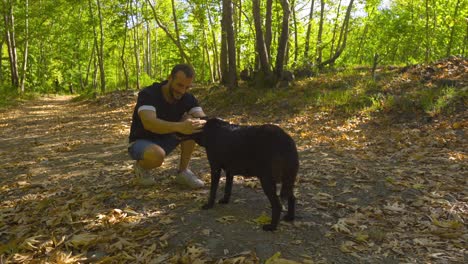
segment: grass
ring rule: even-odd
[[[30,100],[38,97],[39,95],[36,93],[31,93],[31,92],[23,94],[19,94],[15,91],[12,91],[4,89],[0,89],[0,95],[1,93],[0,100],[0,109],[4,109],[7,108],[12,107],[24,101]]]
[[[207,93],[205,88],[197,88],[194,92],[201,98],[201,102],[208,109],[223,109],[235,114],[242,114],[243,110],[254,110],[260,115],[269,115],[273,112],[279,114],[291,114],[313,106],[321,111],[330,112],[351,116],[358,115],[384,115],[409,116],[421,115],[432,116],[452,113],[461,109],[460,107],[466,107],[467,97],[467,88],[429,86],[416,80],[412,83],[402,82],[391,82],[398,73],[386,74],[382,79],[375,81],[367,74],[350,71],[335,73],[327,73],[311,78],[297,81],[288,89],[256,89],[242,84],[238,89],[229,90],[223,87],[213,87]]]

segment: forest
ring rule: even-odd
[[[109,1],[91,0],[85,1],[47,0],[30,1],[2,0],[1,11],[3,17],[2,21],[0,47],[0,85],[2,93],[23,93],[27,92],[50,93],[103,93],[116,90],[137,89],[166,77],[172,65],[181,62],[191,63],[197,71],[197,83],[220,83],[237,88],[240,73],[249,78],[254,75],[261,86],[269,86],[281,80],[284,70],[295,72],[298,77],[308,77],[325,69],[361,66],[372,68],[383,65],[413,65],[419,63],[428,63],[453,55],[466,57],[468,39],[467,2],[460,0],[441,1],[437,0],[278,0],[253,1],[231,0],[216,1],[208,0],[163,0],[155,1],[115,0]]]
[[[257,0],[1,0],[0,55],[0,263],[110,263],[243,264],[466,263],[468,234],[468,136],[468,0]],[[204,147],[196,146],[189,167],[206,185],[201,189],[188,189],[176,183],[181,147],[166,157],[163,164],[150,172],[156,184],[149,186],[138,184],[134,169],[135,161],[128,156],[129,133],[139,89],[167,78],[173,65],[184,62],[193,65],[196,75],[190,91],[208,116],[244,126],[277,125],[294,139],[299,157],[299,168],[295,182],[296,216],[293,222],[280,221],[276,231],[263,231],[262,226],[271,222],[271,207],[258,179],[234,175],[231,202],[203,211],[210,193],[211,169]],[[229,181],[221,177],[218,198]]]

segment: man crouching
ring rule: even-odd
[[[176,178],[177,182],[193,188],[199,188],[205,185],[188,167],[195,144],[192,140],[181,142],[173,133],[179,133],[187,135],[200,132],[206,121],[192,118],[204,117],[205,115],[196,98],[188,92],[192,84],[195,74],[193,68],[186,64],[178,64],[172,70],[167,80],[160,83],[155,83],[139,92],[136,105],[133,112],[128,151],[132,159],[136,160],[134,166],[134,172],[138,183],[142,185],[151,185],[156,183],[151,175],[150,170],[161,166],[166,156],[181,144],[181,154],[179,168]]]

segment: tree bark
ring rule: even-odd
[[[425,62],[427,63],[429,62],[430,54],[430,42],[429,23],[429,0],[425,0],[425,10],[426,22],[425,26],[426,34],[425,53]]]
[[[341,6],[342,0],[340,0],[339,3],[337,10],[335,21],[335,24],[333,29],[331,45],[330,52],[330,57],[332,56],[334,49],[336,33],[336,31],[338,27],[338,22]]]
[[[140,64],[140,59],[139,40],[138,27],[139,23],[137,19],[138,19],[136,12],[137,11],[133,12],[133,1],[130,2],[130,7],[132,15],[131,14],[132,19],[133,31],[134,53],[136,66],[136,87],[138,91],[140,88],[140,75],[141,71]]]
[[[25,83],[27,68],[28,64],[28,60],[29,40],[29,4],[28,0],[25,0],[25,28],[25,38],[23,60],[22,70],[22,74],[20,82],[20,89],[21,93],[25,93]]]
[[[307,28],[306,33],[305,43],[304,48],[304,58],[305,62],[309,62],[310,58],[309,57],[309,47],[311,31],[313,19],[314,1],[314,0],[311,1],[311,6],[309,15]]]
[[[178,24],[177,16],[176,12],[175,1],[173,0],[171,0],[172,10],[173,19],[174,23],[175,37],[177,42],[177,46],[179,47],[183,47],[181,45],[180,34]],[[181,62],[183,62],[185,55],[181,53]]]
[[[106,89],[106,79],[105,75],[104,56],[104,38],[103,19],[101,9],[101,5],[100,0],[96,0],[97,7],[98,11],[99,20],[100,34],[100,43],[98,53],[99,66],[101,83],[101,92],[104,93]]]
[[[218,80],[221,80],[221,75],[220,60],[218,57],[218,50],[216,42],[216,37],[214,29],[214,27],[210,10],[207,6],[207,11],[209,26],[211,33],[212,40],[213,44],[214,58],[213,57],[214,63],[213,62],[214,71],[213,69],[214,74],[214,78]]]
[[[133,0],[128,0],[126,6],[125,13],[124,32],[124,37],[123,42],[120,59],[122,64],[123,72],[124,70],[125,86],[125,90],[129,90],[130,89],[129,84],[129,76],[127,67],[125,59],[125,55],[127,38],[128,27],[127,22],[128,18],[130,1],[132,1]]]
[[[349,6],[348,6],[347,10],[340,33],[340,35],[336,51],[333,56],[329,59],[319,64],[318,63],[318,68],[321,69],[326,65],[331,64],[333,64],[336,60],[342,53],[344,50],[346,46],[348,32],[349,22],[354,0],[350,0]]]
[[[296,66],[297,64],[299,47],[298,38],[298,34],[297,19],[295,9],[295,0],[292,0],[291,4],[292,6],[291,10],[293,19],[294,33],[294,58],[293,65]]]
[[[8,0],[3,0],[4,8],[4,12],[5,32],[9,58],[11,79],[12,88],[16,90],[19,88],[19,79],[18,66],[17,51],[15,37],[15,29],[13,9],[13,3]]]
[[[155,7],[151,2],[151,0],[147,0],[147,2],[151,8],[155,20],[159,27],[164,31],[171,41],[175,44],[178,49],[182,61],[183,61],[189,64],[191,64],[190,58],[188,57],[183,48],[181,43],[177,40],[177,38],[173,36],[166,26],[162,24],[156,11]]]
[[[235,39],[234,34],[233,23],[232,0],[223,0],[223,26],[224,30],[223,34],[225,34],[227,55],[228,59],[227,62],[227,66],[226,78],[222,78],[225,80],[225,84],[230,88],[234,88],[237,87],[237,75],[236,52]]]
[[[275,74],[278,80],[280,79],[283,71],[284,66],[284,62],[289,36],[289,19],[291,11],[290,8],[289,1],[287,0],[282,0],[280,1],[283,11],[282,26],[280,38],[278,44],[278,48],[275,69]]]
[[[260,65],[260,71],[264,73],[266,75],[265,76],[270,74],[269,63],[269,58],[267,54],[266,44],[263,35],[261,23],[260,4],[260,0],[253,0],[253,10],[254,22],[256,34],[256,48],[258,53]]]
[[[316,60],[316,64],[319,65],[322,63],[322,52],[323,48],[322,41],[323,25],[324,21],[324,10],[325,0],[321,0],[320,2],[321,6],[320,15],[319,29],[317,37],[317,45],[316,50],[317,50],[316,54],[317,54]]]
[[[272,33],[272,0],[267,0],[266,5],[265,24],[265,42],[267,53],[268,59],[269,61],[271,57],[271,53]]]

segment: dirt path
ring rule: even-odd
[[[263,232],[260,224],[270,212],[267,201],[255,180],[236,177],[231,205],[218,205],[207,211],[200,210],[208,195],[208,188],[196,191],[184,190],[173,183],[173,176],[178,160],[177,150],[155,174],[160,184],[150,189],[132,185],[131,164],[126,152],[126,143],[134,97],[127,93],[100,100],[96,103],[73,102],[70,97],[48,97],[28,102],[18,107],[0,113],[0,262],[27,262],[34,259],[77,262],[178,263],[261,263],[280,252],[281,257],[301,263],[461,263],[466,259],[468,207],[465,126],[453,128],[442,121],[428,126],[398,125],[387,127],[365,121],[336,120],[319,114],[288,117],[280,123],[297,140],[301,158],[297,219],[293,224],[281,223],[277,232]],[[208,166],[203,152],[196,150],[192,163],[193,170],[209,182]],[[230,117],[238,122],[246,117]],[[251,122],[265,122],[259,119]]]

